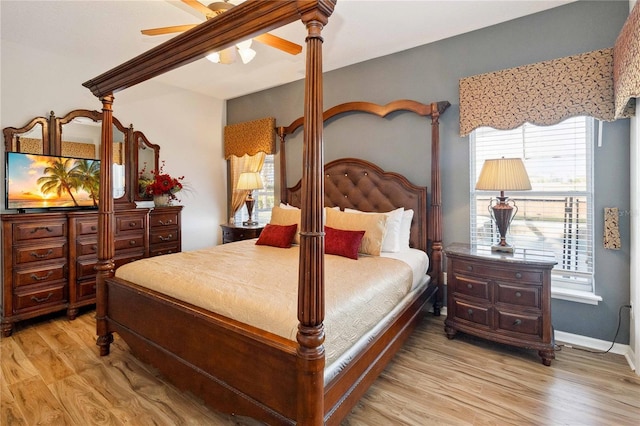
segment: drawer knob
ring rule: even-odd
[[[473,266],[469,265],[466,267],[467,271],[473,271]]]
[[[173,224],[173,222],[170,218],[168,221],[159,220],[158,222],[160,225],[167,226]]]
[[[467,311],[469,316],[472,316],[474,312],[473,313],[473,309],[468,309],[468,311]]]
[[[97,245],[92,245],[91,248],[93,252],[96,252],[97,250]]]
[[[172,234],[168,234],[167,237],[164,237],[160,235],[158,238],[160,239],[158,240],[165,241],[170,241],[173,237],[173,235]]]
[[[136,244],[136,240],[130,240],[129,243],[130,246],[135,246]]]
[[[53,271],[48,271],[48,272],[46,275],[42,276],[38,276],[35,274],[31,274],[31,278],[37,281],[42,281],[48,279],[52,274],[53,276]]]
[[[516,278],[518,279],[522,278],[522,274],[519,272],[518,271],[515,275]]]
[[[96,231],[97,230],[97,226],[96,225],[92,225],[91,228],[92,231]]]
[[[39,298],[35,296],[33,296],[32,295],[31,300],[34,301],[38,303],[42,303],[48,301],[53,295],[54,294],[50,292],[45,298]]]
[[[520,293],[519,291],[515,293],[516,298],[517,297],[521,297],[522,296],[521,291]]]
[[[470,289],[474,288],[473,287],[473,285],[469,283],[468,285],[467,283],[467,288]]]
[[[513,324],[514,325],[516,325],[517,326],[522,324],[522,320],[520,319],[516,319]]]
[[[47,257],[53,253],[53,249],[49,249],[46,253],[42,254],[38,254],[37,252],[31,252],[30,255],[38,259],[42,259]]]
[[[136,222],[133,222],[133,221],[129,223],[130,228],[131,227],[135,227],[136,226]]]

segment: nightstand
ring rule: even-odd
[[[447,260],[447,317],[445,321],[445,332],[450,340],[459,331],[501,343],[537,350],[543,364],[549,366],[555,357],[553,330],[551,322],[551,269],[557,263],[552,253],[535,250],[516,249],[514,254],[491,252],[490,247],[471,246],[464,244],[454,243],[445,249]]]
[[[247,226],[240,224],[222,224],[221,226],[223,231],[222,244],[249,239],[258,238],[264,228],[264,225]]]

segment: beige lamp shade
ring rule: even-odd
[[[263,188],[263,182],[261,177],[258,172],[246,172],[240,174],[238,182],[236,189],[241,190],[250,190],[259,189]]]
[[[474,189],[481,190],[510,191],[527,190],[531,190],[531,184],[522,160],[519,158],[501,158],[499,159],[493,159],[485,160],[480,175]]]

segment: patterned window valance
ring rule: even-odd
[[[225,126],[224,133],[225,159],[229,159],[231,155],[241,157],[248,154],[252,156],[260,152],[272,155],[275,151],[275,118],[270,117],[252,121]]]
[[[635,107],[635,98],[640,97],[640,1],[634,7],[624,25],[616,41],[614,49],[614,67],[613,76],[615,91],[615,114],[616,118],[626,117],[633,114]]]
[[[613,49],[609,48],[586,53],[465,78],[460,80],[460,135],[465,136],[478,127],[487,126],[503,130],[515,128],[527,122],[538,125],[552,125],[572,116],[585,115],[608,121],[614,121],[613,59]]]

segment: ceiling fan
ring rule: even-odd
[[[249,62],[255,57],[256,53],[251,47],[252,38],[250,39],[218,52],[214,52],[207,56],[210,61],[218,63],[229,64],[235,62],[236,55],[240,55],[242,60],[245,64]],[[253,37],[254,40],[293,55],[299,54],[302,50],[302,46],[269,33],[266,33]],[[229,0],[217,1],[206,6],[196,0],[181,0],[181,1],[204,15],[208,19],[212,18],[230,9],[235,6]],[[161,35],[186,31],[198,25],[196,24],[181,25],[141,30],[141,34],[150,36]]]

